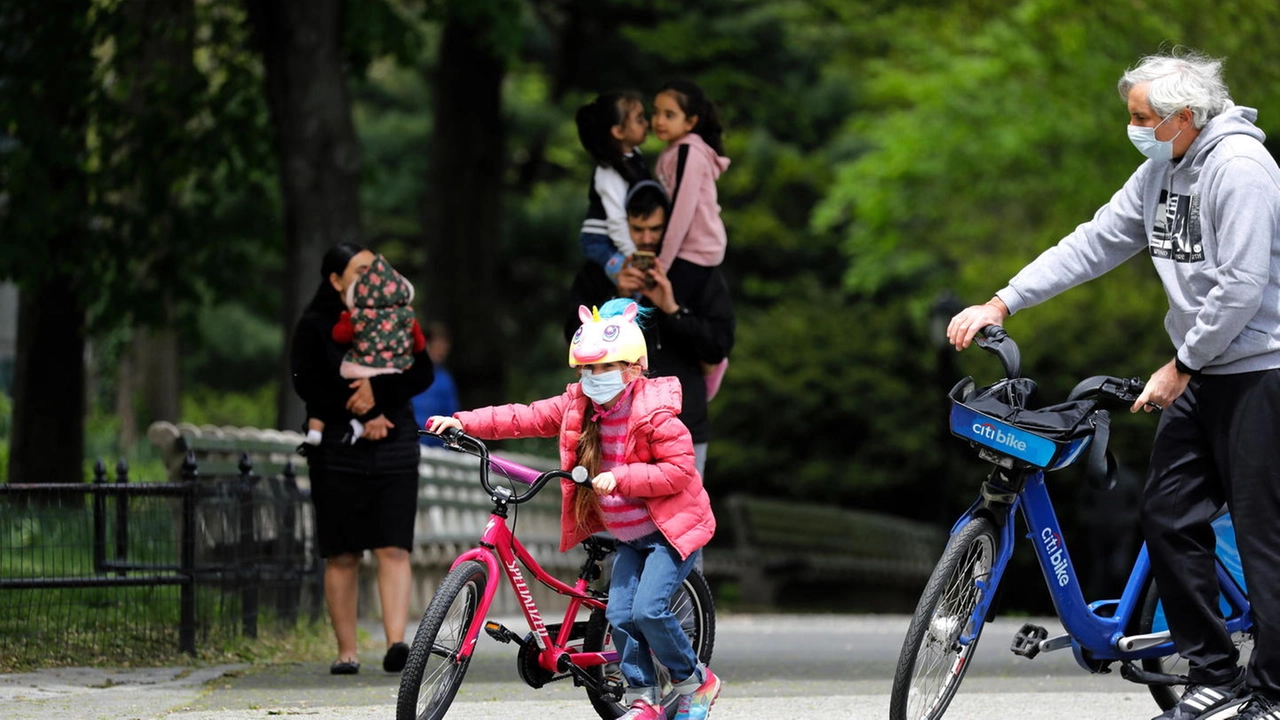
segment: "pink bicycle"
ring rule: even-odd
[[[475,548],[458,555],[423,615],[403,671],[397,701],[397,720],[438,720],[445,715],[465,677],[481,628],[496,641],[516,644],[518,676],[534,689],[565,678],[584,688],[596,712],[605,720],[614,720],[628,709],[622,704],[623,685],[605,611],[607,592],[591,585],[602,576],[602,562],[616,548],[614,539],[593,535],[582,544],[588,555],[573,586],[556,579],[538,564],[514,534],[507,521],[511,510],[530,500],[551,481],[563,478],[586,483],[586,470],[540,472],[491,455],[482,441],[452,429],[440,435],[448,448],[478,456],[480,482],[494,503],[490,518]],[[711,660],[715,631],[714,602],[704,576],[695,568],[672,595],[671,608],[691,640],[698,658],[706,664]],[[500,583],[489,581],[504,574],[517,596],[530,631],[523,637],[498,622],[485,620]],[[521,567],[526,568],[537,581],[570,600],[560,624],[545,624]],[[659,666],[667,717],[674,717],[677,699],[668,674]],[[523,493],[491,484],[490,470],[529,487]],[[577,620],[584,609],[588,619]]]

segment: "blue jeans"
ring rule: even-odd
[[[683,560],[660,533],[654,533],[634,541],[618,543],[610,587],[606,616],[613,628],[614,643],[620,653],[620,668],[628,688],[647,688],[656,686],[657,678],[653,661],[654,657],[668,669],[673,683],[688,678],[695,671],[697,659],[690,641],[670,607],[671,595],[693,568],[701,550]]]

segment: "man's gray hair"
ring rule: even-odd
[[[1195,50],[1184,48],[1176,48],[1166,54],[1149,55],[1143,58],[1132,68],[1125,72],[1117,84],[1120,97],[1127,101],[1130,91],[1137,85],[1148,83],[1148,104],[1163,119],[1185,107],[1192,111],[1194,127],[1200,129],[1211,119],[1234,105],[1222,75],[1224,60],[1210,57]]]

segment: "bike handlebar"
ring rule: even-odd
[[[1091,398],[1098,399],[1103,404],[1111,404],[1127,406],[1131,406],[1141,394],[1146,384],[1140,379],[1135,377],[1125,378],[1110,376],[1093,376],[1082,381],[1076,385],[1068,395],[1068,400],[1087,399]]]
[[[421,428],[417,431],[419,436],[435,437],[442,441],[446,449],[476,455],[480,460],[480,472],[481,484],[490,496],[496,498],[498,494],[490,481],[490,468],[495,465],[508,477],[530,486],[529,491],[506,498],[507,504],[520,504],[528,501],[545,487],[553,479],[567,479],[581,485],[589,482],[588,471],[582,466],[575,467],[572,472],[557,470],[540,472],[497,456],[492,456],[484,442],[455,428],[450,428],[441,433],[433,433]]]
[[[988,325],[979,330],[978,334],[975,338],[976,344],[983,349],[996,355],[1000,360],[1007,378],[1013,379],[1021,376],[1021,362],[1020,351],[1017,345],[1002,327],[998,325]]]
[[[1136,401],[1146,385],[1140,378],[1125,378],[1098,375],[1088,378],[1078,383],[1068,396],[1068,400],[1095,399],[1104,405],[1127,406]],[[1005,371],[1005,377],[1010,379],[1020,377],[1021,369],[1020,351],[1016,343],[1000,325],[989,325],[982,328],[975,339],[977,345],[998,357]]]

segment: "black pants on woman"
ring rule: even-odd
[[[1214,560],[1215,535],[1209,522],[1225,503],[1231,511],[1255,624],[1255,647],[1248,666],[1247,686],[1280,697],[1280,369],[1231,375],[1204,375],[1193,379],[1184,393],[1161,414],[1141,507],[1142,525],[1154,572],[1175,644],[1190,666],[1189,679],[1196,684],[1227,685],[1238,673],[1238,653],[1226,632],[1219,609]]]

